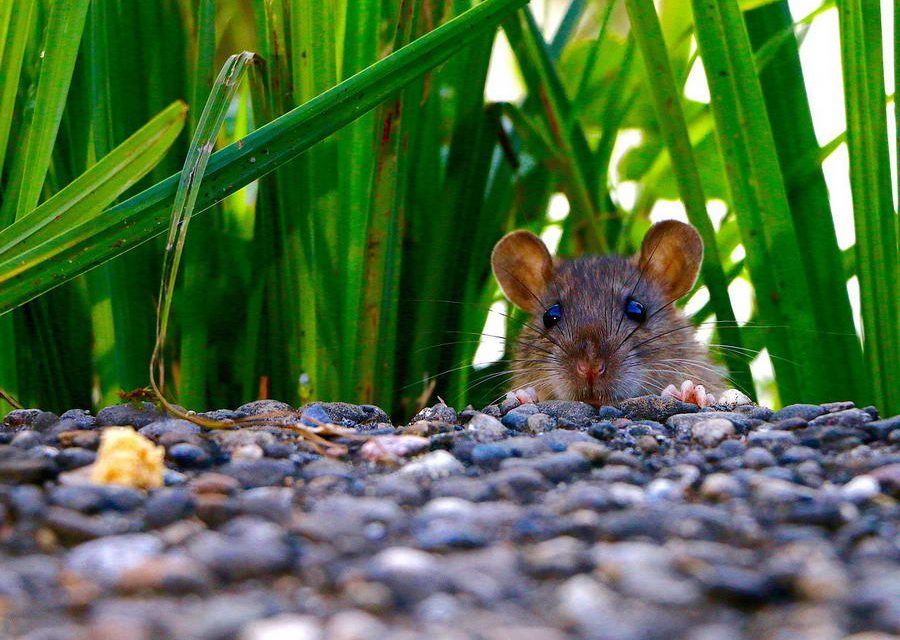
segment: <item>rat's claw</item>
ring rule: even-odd
[[[715,403],[715,398],[712,394],[707,393],[703,385],[696,385],[690,380],[685,380],[681,385],[680,389],[671,384],[662,391],[661,396],[666,397],[672,397],[679,400],[697,405],[701,407],[706,407]]]
[[[528,387],[508,392],[506,396],[508,400],[516,400],[520,404],[538,403],[538,396],[536,390],[532,387]]]

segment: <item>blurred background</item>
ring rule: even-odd
[[[512,228],[531,228],[561,255],[635,251],[650,223],[669,218],[691,221],[708,245],[701,280],[683,304],[735,385],[769,405],[850,399],[900,412],[900,276],[897,266],[894,3],[842,0],[721,0],[711,8],[698,0],[532,0],[525,9],[507,11],[500,30],[487,23],[443,65],[424,69],[401,93],[263,178],[237,190],[192,222],[174,304],[166,356],[172,398],[191,409],[232,407],[261,396],[298,404],[310,399],[373,402],[406,417],[438,395],[452,405],[485,404],[507,391],[504,368],[523,317],[504,302],[490,274],[489,253],[495,241]],[[0,385],[24,404],[54,410],[119,403],[119,392],[146,386],[163,250],[159,237],[133,249],[128,224],[121,226],[122,255],[51,290],[58,283],[36,277],[10,294],[24,267],[4,256],[39,209],[176,100],[191,107],[157,157],[114,195],[124,211],[140,191],[179,171],[200,111],[226,56],[246,49],[261,59],[238,92],[216,146],[225,147],[481,3],[468,0],[351,0],[320,4],[302,0],[159,0],[78,0],[61,9],[46,0],[12,0],[2,6],[0,134],[1,225],[9,242],[0,246],[0,353]],[[76,256],[99,254],[90,219],[83,223]]]

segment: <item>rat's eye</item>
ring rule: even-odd
[[[546,329],[550,329],[558,323],[561,318],[562,314],[561,308],[559,304],[554,304],[547,309],[543,315],[543,323]]]
[[[628,318],[638,323],[643,322],[646,318],[646,311],[643,304],[633,298],[629,297],[626,301],[625,309],[625,313]]]

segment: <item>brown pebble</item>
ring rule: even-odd
[[[80,447],[85,449],[96,450],[99,444],[100,435],[97,431],[74,430],[70,431],[65,431],[59,434],[58,438],[61,446],[66,447]]]
[[[207,472],[198,476],[189,482],[188,485],[195,494],[230,494],[239,489],[240,483],[233,477],[223,474],[212,472]]]
[[[594,464],[599,464],[605,461],[610,456],[610,451],[606,446],[596,443],[581,441],[572,443],[569,447],[570,451],[580,454]]]
[[[653,436],[649,435],[644,435],[639,438],[637,445],[640,450],[646,453],[652,453],[658,451],[659,448],[659,444]]]
[[[228,496],[210,493],[208,494],[201,494],[196,497],[196,516],[210,527],[216,527],[221,525],[228,521],[236,512],[236,508],[234,503]]]

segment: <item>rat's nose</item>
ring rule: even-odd
[[[576,364],[576,372],[585,379],[588,384],[592,385],[606,372],[607,364],[605,360],[601,359],[595,361],[579,360]]]

